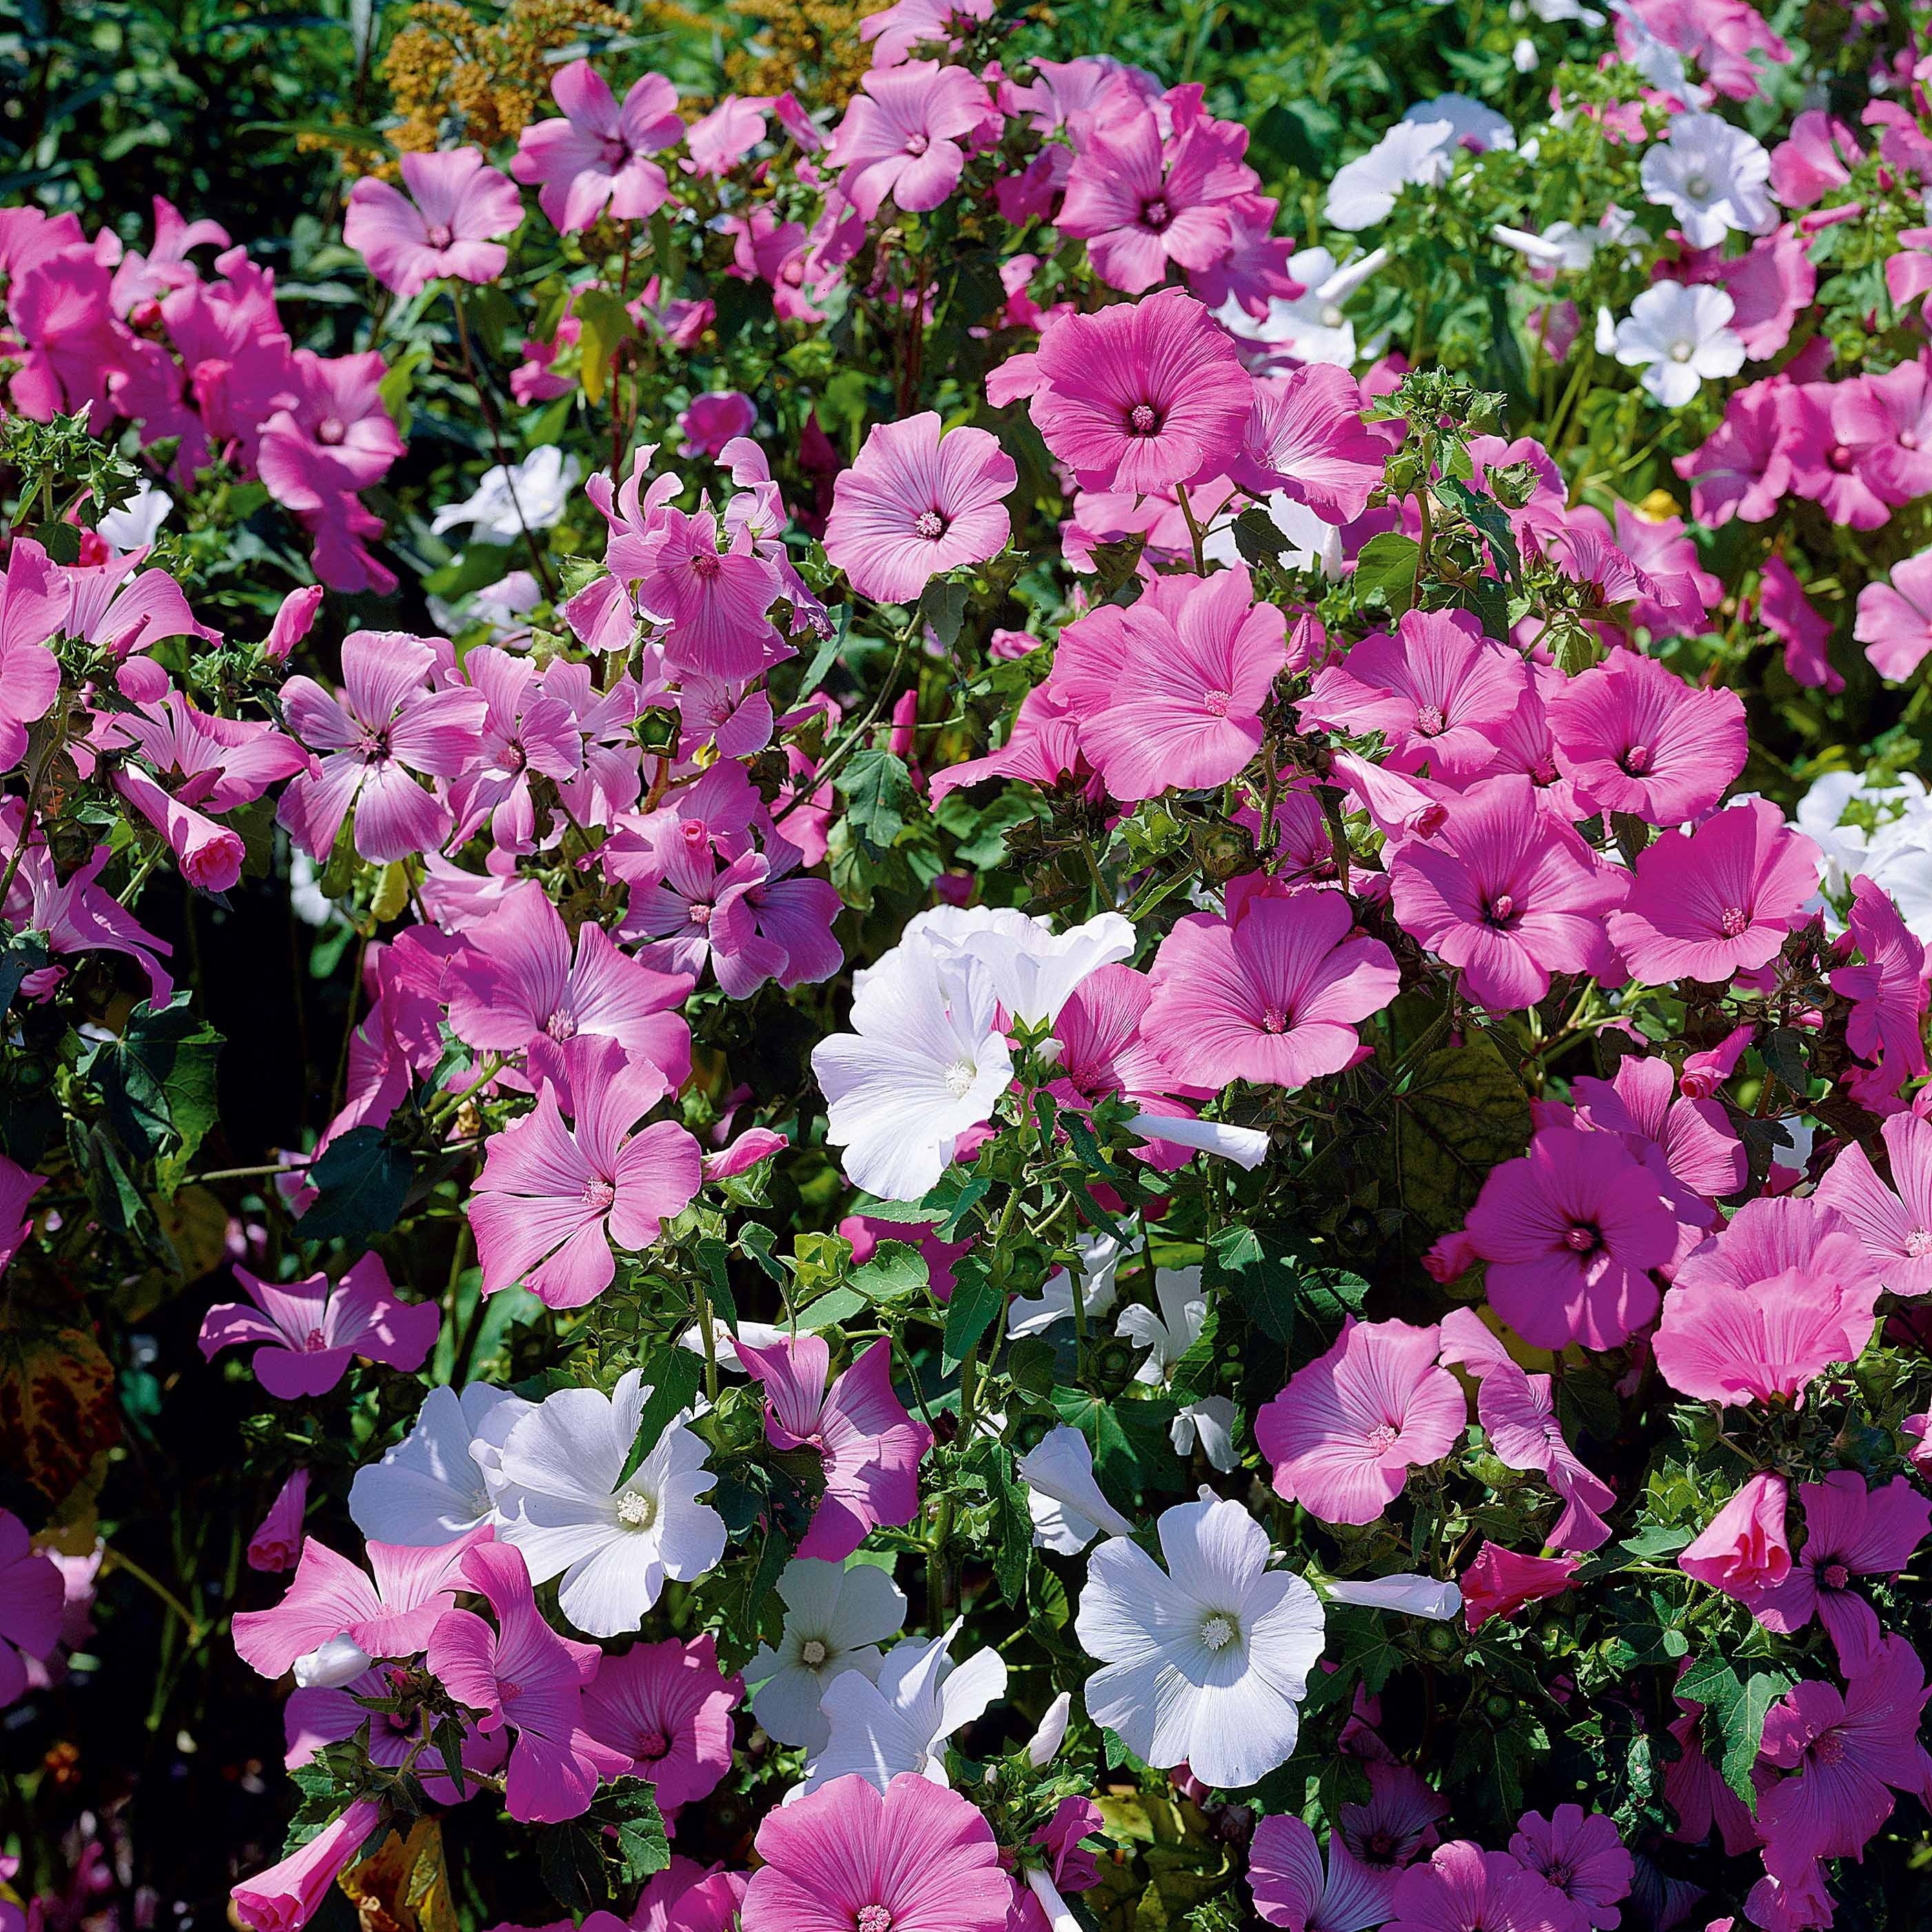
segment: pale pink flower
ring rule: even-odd
[[[967,142],[994,112],[984,87],[966,68],[915,60],[890,69],[873,69],[862,77],[862,93],[853,95],[824,156],[826,166],[839,170],[838,189],[865,220],[871,220],[889,195],[904,212],[921,212],[936,208],[948,199],[964,173]]]
[[[371,174],[360,177],[352,188],[344,226],[344,241],[364,257],[376,279],[398,296],[412,296],[440,277],[484,284],[497,280],[508,264],[508,250],[497,238],[514,232],[524,218],[524,204],[514,183],[490,166],[476,148],[465,147],[436,152],[405,152],[400,164],[407,196]]]
[[[1011,526],[1004,500],[1018,484],[1018,468],[990,433],[967,425],[941,435],[940,416],[929,411],[873,427],[854,465],[839,473],[824,539],[828,559],[843,570],[858,592],[885,603],[910,603],[933,576],[996,556],[1006,542]]]
[[[708,508],[691,515],[670,507],[662,510],[654,534],[645,540],[636,577],[638,609],[668,628],[664,646],[666,660],[675,670],[691,670],[722,679],[747,679],[763,669],[775,633],[766,614],[784,586],[774,566],[758,554],[751,532],[742,526],[720,550],[718,520]]]
[[[1887,1291],[1912,1298],[1932,1292],[1932,1123],[1910,1112],[1888,1118],[1881,1130],[1892,1183],[1890,1188],[1880,1178],[1863,1148],[1854,1141],[1846,1144],[1818,1184],[1814,1198],[1840,1213],[1856,1231]]]
[[[0,770],[18,765],[28,747],[28,726],[46,716],[59,691],[59,666],[47,643],[64,625],[70,594],[69,576],[50,562],[42,547],[28,538],[18,537],[11,544],[4,579],[0,579]]]
[[[297,1467],[284,1483],[247,1546],[246,1559],[250,1569],[265,1573],[280,1573],[293,1568],[299,1558],[304,1540],[303,1521],[309,1486],[309,1472],[306,1465]]]
[[[1388,1005],[1400,990],[1400,973],[1386,945],[1364,936],[1352,937],[1354,911],[1342,893],[1316,890],[1285,898],[1255,898],[1234,923],[1198,914],[1183,920],[1162,942],[1153,972],[1147,1022],[1157,1055],[1178,1082],[1214,1089],[1238,1078],[1292,1088],[1354,1064],[1367,1052],[1356,1024]]]
[[[1844,1083],[1854,1099],[1880,1112],[1895,1098],[1905,1082],[1928,1071],[1923,1024],[1928,1004],[1924,946],[1907,925],[1892,896],[1862,874],[1854,880],[1846,937],[1862,956],[1862,963],[1836,965],[1828,975],[1833,992],[1852,1003],[1845,1028],[1847,1046],[1865,1065],[1850,1070]]]
[[[1359,386],[1345,369],[1311,364],[1282,376],[1258,380],[1233,479],[1253,495],[1279,491],[1293,501],[1306,505],[1326,524],[1345,525],[1360,517],[1382,478],[1390,443],[1380,427],[1367,424],[1361,415],[1366,400]]]
[[[675,143],[685,133],[673,85],[661,74],[647,74],[631,87],[620,106],[608,84],[585,60],[565,65],[551,82],[551,92],[565,118],[536,122],[524,128],[511,170],[520,182],[539,184],[538,204],[560,232],[587,229],[605,209],[619,220],[641,220],[654,213],[668,197],[668,183],[663,168],[646,157]]]
[[[686,1642],[676,1638],[636,1645],[620,1657],[606,1657],[583,1697],[584,1725],[592,1737],[629,1759],[635,1774],[649,1780],[664,1810],[708,1796],[731,1766],[732,1712],[743,1698],[743,1680],[720,1670],[714,1637],[707,1631]]]
[[[236,1303],[212,1306],[204,1318],[198,1340],[206,1360],[226,1347],[259,1344],[250,1367],[266,1392],[284,1401],[320,1395],[337,1385],[353,1355],[406,1372],[418,1368],[436,1341],[442,1318],[436,1303],[405,1304],[397,1298],[380,1256],[368,1252],[335,1282],[320,1272],[286,1285],[266,1282],[238,1265],[233,1272],[255,1306]]]
[[[1853,637],[1866,646],[1866,656],[1883,678],[1900,682],[1911,676],[1932,647],[1932,549],[1892,566],[1888,583],[1868,583],[1858,592]]]
[[[640,1252],[657,1241],[663,1221],[682,1211],[701,1185],[701,1150],[679,1123],[662,1120],[633,1131],[666,1090],[664,1075],[648,1060],[626,1060],[622,1046],[608,1036],[587,1035],[562,1049],[570,1091],[563,1096],[548,1078],[541,1083],[536,1110],[489,1140],[484,1166],[466,1209],[475,1232],[485,1294],[524,1282],[551,1307],[580,1307],[607,1289],[616,1274],[613,1247]]]
[[[1762,568],[1758,602],[1759,616],[1766,628],[1783,642],[1784,668],[1798,684],[1834,692],[1844,688],[1844,678],[1832,664],[1828,646],[1836,628],[1810,602],[1796,576],[1781,556],[1768,556]]]
[[[1789,1486],[1784,1477],[1774,1472],[1760,1472],[1748,1479],[1676,1559],[1680,1568],[1710,1587],[1747,1600],[1757,1591],[1781,1583],[1791,1570],[1792,1556],[1785,1526]]]
[[[1256,1412],[1254,1425],[1257,1444],[1273,1466],[1273,1486],[1279,1496],[1303,1503],[1322,1522],[1356,1525],[1376,1521],[1402,1492],[1409,1469],[1438,1462],[1456,1444],[1466,1422],[1467,1399],[1454,1376],[1438,1365],[1438,1330],[1392,1321],[1359,1324],[1351,1317],[1329,1350],[1292,1376],[1282,1392]]]

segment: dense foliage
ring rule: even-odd
[[[1922,743],[1932,640],[1932,21],[1870,4],[1104,5],[550,0],[260,13],[157,4],[1,9],[0,578],[0,1928],[752,1932],[1537,1931],[1916,1926],[1928,1909],[1932,1406],[1931,764]]]

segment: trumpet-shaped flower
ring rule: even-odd
[[[1266,1922],[1291,1932],[1363,1932],[1385,1923],[1391,1906],[1390,1885],[1354,1859],[1339,1831],[1331,1832],[1325,1865],[1314,1832],[1300,1818],[1274,1815],[1259,1821],[1250,1846],[1248,1874],[1256,1913]]]
[[[1932,1123],[1912,1112],[1891,1115],[1881,1128],[1892,1185],[1887,1187],[1858,1142],[1847,1142],[1819,1183],[1814,1198],[1837,1211],[1856,1230],[1886,1288],[1894,1294],[1913,1298],[1932,1292]]]
[[[967,68],[914,60],[888,70],[875,69],[864,74],[825,154],[826,165],[841,170],[838,187],[862,219],[869,222],[889,195],[906,212],[922,212],[938,208],[950,197],[964,170],[965,143],[993,111],[985,88]]]
[[[368,1538],[405,1546],[433,1546],[453,1542],[495,1516],[485,1474],[509,1428],[535,1406],[489,1383],[473,1383],[460,1390],[442,1386],[430,1389],[409,1433],[376,1461],[358,1468],[351,1484],[349,1510],[357,1527]]]

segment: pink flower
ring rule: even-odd
[[[1330,1832],[1326,1867],[1313,1831],[1299,1817],[1273,1816],[1263,1818],[1256,1828],[1250,1851],[1248,1876],[1257,1916],[1289,1932],[1361,1932],[1384,1922],[1390,1908],[1390,1888],[1381,1874],[1366,1869],[1352,1856],[1340,1831]]]
[[[482,1544],[469,1550],[460,1572],[463,1585],[485,1597],[495,1615],[495,1626],[467,1610],[451,1609],[438,1620],[429,1640],[425,1663],[454,1700],[480,1714],[477,1730],[486,1736],[508,1726],[518,1733],[508,1759],[504,1800],[512,1818],[550,1824],[581,1815],[594,1799],[600,1778],[622,1776],[632,1768],[628,1758],[591,1736],[583,1723],[582,1686],[598,1670],[601,1654],[596,1646],[566,1640],[552,1630],[538,1612],[522,1553],[508,1544]]]
[[[344,688],[340,700],[306,675],[291,678],[282,689],[283,702],[292,731],[310,749],[322,754],[317,767],[296,778],[283,795],[279,820],[317,862],[327,861],[345,816],[354,809],[356,849],[362,857],[380,864],[436,848],[452,827],[452,813],[414,775],[454,777],[472,756],[487,710],[482,694],[466,688],[431,691],[424,687],[438,659],[431,642],[399,632],[351,632],[341,648]]]
[[[1798,1490],[1808,1534],[1796,1562],[1744,1601],[1760,1623],[1787,1636],[1803,1630],[1816,1615],[1832,1637],[1841,1671],[1856,1678],[1872,1669],[1880,1658],[1881,1625],[1870,1604],[1849,1586],[1852,1576],[1893,1576],[1904,1569],[1932,1528],[1932,1504],[1901,1475],[1881,1488],[1868,1490],[1864,1479],[1852,1471],[1837,1471]]]
[[[1709,1586],[1744,1600],[1760,1589],[1781,1583],[1791,1570],[1792,1557],[1785,1526],[1789,1486],[1784,1477],[1774,1472],[1761,1472],[1749,1478],[1678,1558],[1678,1568]]]
[[[713,1636],[706,1632],[686,1643],[675,1638],[636,1646],[621,1657],[606,1657],[584,1696],[584,1724],[591,1736],[630,1760],[635,1774],[650,1780],[660,1807],[666,1811],[707,1796],[731,1766],[732,1712],[744,1696],[742,1678],[724,1676],[719,1668]]]
[[[210,1308],[198,1337],[205,1359],[230,1346],[260,1344],[250,1366],[266,1392],[283,1400],[318,1396],[336,1387],[352,1356],[408,1372],[419,1367],[436,1340],[441,1312],[434,1302],[409,1304],[397,1299],[381,1258],[367,1253],[336,1282],[320,1272],[285,1286],[269,1283],[238,1266],[233,1273],[256,1306],[229,1303]]]
[[[350,1804],[339,1816],[277,1864],[233,1886],[232,1897],[234,1914],[254,1932],[298,1932],[322,1905],[338,1874],[355,1858],[382,1820],[382,1807],[374,1798],[360,1798]]]
[[[1548,1819],[1536,1810],[1524,1813],[1510,1842],[1509,1852],[1529,1872],[1540,1876],[1558,1897],[1558,1901],[1540,1900],[1536,1909],[1546,1913],[1550,1932],[1591,1932],[1591,1928],[1615,1928],[1621,1919],[1616,1905],[1630,1894],[1635,1866],[1612,1820],[1600,1814],[1586,1813],[1575,1803],[1556,1805]]]
[[[1364,399],[1358,386],[1344,369],[1313,364],[1278,378],[1258,380],[1233,479],[1252,494],[1281,493],[1308,506],[1326,523],[1343,525],[1364,514],[1370,495],[1381,482],[1390,448],[1388,438],[1362,419]]]
[[[1665,1381],[1683,1394],[1729,1406],[1796,1395],[1830,1363],[1856,1360],[1872,1333],[1880,1280],[1850,1224],[1816,1198],[1788,1196],[1750,1201],[1714,1236],[1681,1262],[1652,1348]]]
[[[1677,1185],[1664,1187],[1664,1197],[1683,1223],[1715,1227],[1719,1218],[1708,1203],[1742,1189],[1749,1174],[1745,1153],[1720,1104],[1686,1091],[1680,1094],[1670,1064],[1660,1056],[1627,1055],[1618,1062],[1612,1082],[1579,1075],[1570,1084],[1579,1124],[1622,1134],[1632,1153]]]
[[[1102,282],[1137,295],[1165,280],[1170,264],[1204,271],[1227,254],[1234,240],[1228,205],[1257,186],[1257,176],[1241,160],[1247,130],[1201,116],[1163,142],[1159,119],[1150,108],[1142,107],[1101,118],[1077,150],[1054,225],[1063,235],[1085,239],[1094,270]]]
[[[1394,1916],[1387,1932],[1542,1932],[1546,1888],[1542,1880],[1505,1852],[1486,1852],[1468,1840],[1455,1840],[1438,1847],[1427,1860],[1409,1867],[1396,1880],[1394,1898]]]
[[[1814,1198],[1841,1214],[1856,1232],[1886,1288],[1894,1294],[1915,1298],[1932,1291],[1932,1122],[1906,1112],[1889,1117],[1881,1129],[1892,1185],[1888,1188],[1880,1178],[1863,1148],[1856,1142],[1846,1143],[1817,1185]]]
[[[1788,208],[1801,209],[1812,206],[1834,190],[1850,184],[1851,168],[1863,155],[1854,130],[1821,109],[1810,109],[1798,113],[1792,122],[1789,136],[1772,151],[1770,184],[1776,199]]]
[[[1819,612],[1804,593],[1797,577],[1782,557],[1774,555],[1767,558],[1762,568],[1759,598],[1759,615],[1766,628],[1783,642],[1784,667],[1796,682],[1832,693],[1844,688],[1844,677],[1832,666],[1828,646],[1835,627]]]
[[[1450,1310],[1442,1324],[1441,1359],[1467,1366],[1478,1379],[1478,1417],[1494,1455],[1509,1468],[1540,1472],[1565,1507],[1547,1533],[1546,1541],[1553,1547],[1587,1551],[1601,1546],[1610,1532],[1600,1513],[1615,1502],[1615,1492],[1580,1461],[1568,1442],[1556,1414],[1551,1376],[1528,1373],[1514,1360],[1499,1339],[1470,1308]]]
[[[10,1512],[0,1508],[0,1709],[16,1702],[28,1689],[28,1660],[40,1662],[51,1655],[61,1638],[65,1589],[61,1571],[50,1557],[33,1551],[25,1524]]]
[[[1550,699],[1547,708],[1558,763],[1588,808],[1635,814],[1657,825],[1676,824],[1700,816],[1716,802],[1743,767],[1747,751],[1747,731],[1743,704],[1732,692],[1689,685],[1657,661],[1629,650],[1615,650],[1605,661],[1572,680]]]
[[[1434,777],[1474,778],[1494,764],[1497,729],[1515,713],[1526,686],[1527,674],[1518,655],[1485,637],[1476,620],[1462,611],[1408,612],[1400,619],[1397,635],[1372,632],[1352,646],[1343,662],[1321,669],[1296,712],[1303,727],[1320,726],[1346,736],[1379,731],[1387,740],[1388,764],[1403,773],[1427,768]]]
[[[1468,1218],[1467,1231],[1479,1256],[1487,1262],[1486,1290],[1490,1304],[1525,1340],[1539,1347],[1558,1348],[1578,1340],[1592,1349],[1615,1347],[1655,1316],[1659,1297],[1649,1271],[1670,1261],[1676,1247],[1676,1223],[1642,1166],[1606,1144],[1607,1137],[1554,1126],[1537,1132],[1527,1155],[1492,1169]]]
[[[1553,973],[1590,972],[1614,980],[1613,959],[1604,941],[1603,916],[1623,896],[1624,878],[1600,864],[1575,832],[1543,806],[1531,778],[1511,774],[1480,782],[1450,802],[1441,829],[1433,838],[1405,839],[1389,861],[1393,907],[1401,926],[1436,956],[1462,970],[1468,994],[1496,1010],[1520,1010],[1534,1005],[1549,992]]]
[[[779,1450],[814,1449],[820,1456],[825,1487],[798,1554],[802,1557],[840,1562],[856,1550],[874,1526],[901,1526],[913,1520],[918,1510],[917,1468],[932,1442],[932,1431],[910,1417],[892,1389],[890,1345],[875,1342],[827,1386],[830,1350],[822,1336],[800,1334],[764,1348],[735,1344],[747,1370],[766,1390],[766,1438]]]
[[[748,678],[764,668],[773,630],[766,614],[784,588],[776,568],[757,553],[751,534],[742,527],[721,552],[716,518],[707,510],[692,514],[666,508],[655,535],[646,540],[637,584],[638,606],[644,614],[669,627],[664,641],[665,660],[674,668],[726,680]]]
[[[644,157],[676,142],[684,133],[673,85],[661,74],[648,74],[632,86],[620,107],[607,82],[584,60],[565,65],[552,81],[551,92],[565,118],[538,122],[524,128],[511,170],[520,182],[540,184],[538,204],[560,232],[571,232],[588,228],[605,208],[619,220],[640,220],[654,213],[668,197],[668,184],[663,168]]]
[[[145,771],[129,764],[114,771],[115,789],[164,836],[188,884],[211,894],[230,890],[239,879],[245,855],[245,844],[239,832],[220,825],[171,796]]]
[[[1329,1350],[1292,1376],[1282,1391],[1258,1412],[1254,1423],[1257,1444],[1272,1464],[1274,1490],[1287,1500],[1301,1502],[1322,1522],[1355,1525],[1373,1522],[1402,1492],[1410,1468],[1440,1462],[1460,1438],[1466,1420],[1467,1400],[1454,1376],[1437,1364],[1439,1330],[1394,1321],[1360,1324],[1351,1318]]]
[[[856,590],[884,603],[910,603],[933,576],[995,556],[1006,544],[1011,526],[1004,501],[1018,482],[1017,467],[992,434],[964,426],[941,436],[940,416],[929,411],[872,428],[854,464],[838,475],[824,538],[829,560],[845,572]]]
[[[696,396],[676,419],[690,453],[717,458],[733,439],[748,435],[756,420],[756,410],[751,398],[738,390],[702,392]]]
[[[1851,1070],[1845,1083],[1855,1099],[1878,1108],[1894,1099],[1906,1082],[1928,1071],[1923,1027],[1928,1002],[1924,945],[1909,928],[1891,895],[1862,874],[1853,883],[1847,934],[1865,963],[1835,966],[1828,975],[1833,992],[1852,1002],[1846,1025],[1846,1044],[1867,1066]]]
[[[10,1158],[0,1154],[0,1271],[11,1262],[32,1232],[33,1220],[28,1211],[28,1202],[46,1183],[47,1177],[28,1172]]]
[[[464,947],[451,962],[444,982],[452,1030],[467,1044],[489,1051],[523,1054],[540,1038],[561,1044],[580,1036],[614,1039],[628,1060],[644,1061],[656,1069],[668,1089],[681,1087],[690,1072],[690,1029],[676,1010],[692,986],[688,975],[659,974],[620,951],[594,920],[580,926],[574,951],[564,922],[542,890],[524,886],[512,891],[500,908],[466,928]]]
[[[952,49],[959,44],[957,35],[969,31],[973,25],[992,18],[994,0],[896,0],[896,4],[867,15],[858,25],[861,42],[874,42],[872,63],[876,69],[896,66],[908,58],[916,47],[929,44]]]
[[[458,1572],[465,1554],[492,1534],[486,1524],[445,1545],[422,1549],[372,1542],[366,1546],[372,1576],[312,1537],[304,1540],[293,1580],[279,1604],[266,1612],[238,1612],[232,1618],[232,1640],[241,1660],[264,1677],[278,1678],[292,1668],[304,1683],[343,1683],[360,1672],[373,1658],[408,1658],[424,1649],[440,1618],[466,1583]],[[338,1656],[343,1639],[352,1654]]]
[[[1875,494],[1887,505],[1904,506],[1932,490],[1932,377],[1923,358],[1900,364],[1891,370],[1839,382],[1833,388],[1832,416],[1834,434]]]
[[[744,1902],[745,1921],[764,1932],[1002,1932],[1014,1897],[991,1829],[980,1812],[956,1792],[915,1774],[892,1778],[883,1795],[860,1775],[836,1778],[806,1798],[769,1810],[758,1830],[755,1848],[764,1862],[752,1876]]]
[[[694,1138],[676,1121],[661,1120],[632,1132],[666,1090],[664,1075],[649,1060],[627,1060],[622,1046],[609,1036],[587,1035],[562,1049],[570,1091],[562,1096],[548,1078],[541,1083],[536,1109],[488,1141],[483,1170],[466,1208],[476,1238],[485,1294],[524,1282],[550,1307],[575,1308],[592,1300],[609,1286],[616,1273],[613,1246],[636,1253],[657,1241],[663,1221],[682,1210],[701,1185],[701,1151]],[[564,1124],[564,1105],[572,1108],[572,1125]]]
[[[689,172],[699,177],[725,176],[765,137],[769,99],[728,95],[690,127],[688,138],[690,160],[681,164]]]
[[[1751,1811],[1703,1752],[1699,1736],[1704,1706],[1678,1694],[1674,1697],[1681,1714],[1667,1727],[1682,1755],[1665,1767],[1664,1796],[1679,1820],[1672,1838],[1698,1844],[1718,1832],[1726,1856],[1736,1857],[1760,1842]],[[1692,1666],[1688,1656],[1680,1668],[1686,1671]]]
[[[1224,472],[1235,458],[1252,401],[1253,383],[1240,364],[1231,339],[1195,298],[1175,289],[1087,314],[1068,311],[1048,322],[1036,353],[1030,412],[1049,450],[1072,470],[1082,489],[1148,494]]]
[[[42,547],[29,538],[20,536],[10,544],[4,580],[0,580],[0,770],[10,770],[20,763],[28,747],[28,726],[44,716],[52,704],[61,686],[58,664],[46,643],[63,628],[70,596],[68,576],[50,562]]]
[[[482,284],[496,280],[508,264],[508,249],[495,238],[513,232],[522,222],[524,206],[514,183],[485,162],[478,149],[466,147],[437,152],[407,152],[400,159],[408,196],[373,176],[363,176],[352,188],[344,226],[344,241],[364,256],[376,280],[399,296],[412,296],[442,276]]]
[[[1844,1693],[1814,1679],[1802,1682],[1771,1708],[1765,1722],[1760,1762],[1794,1774],[1769,1783],[1760,1795],[1759,1820],[1774,1876],[1796,1878],[1814,1859],[1858,1856],[1894,1809],[1891,1786],[1923,1798],[1932,1795],[1932,1763],[1918,1739],[1928,1692],[1921,1663],[1907,1639],[1893,1635],[1878,1646],[1870,1670],[1852,1678]]]
[[[259,1572],[279,1573],[293,1568],[300,1558],[304,1540],[303,1521],[309,1486],[309,1469],[304,1466],[296,1468],[280,1488],[264,1519],[250,1540],[245,1555],[249,1568]]]
[[[1606,922],[1610,939],[1624,954],[1634,976],[1655,986],[1682,977],[1721,984],[1739,970],[1756,970],[1774,958],[1816,886],[1820,855],[1814,842],[1786,826],[1778,807],[1765,799],[1732,804],[1690,832],[1668,832],[1638,856],[1632,885],[1622,909],[1610,913]]]
[[[1390,951],[1380,940],[1351,934],[1354,914],[1340,892],[1316,890],[1284,898],[1256,898],[1234,923],[1198,914],[1183,920],[1162,942],[1153,972],[1147,1022],[1159,1057],[1177,1081],[1216,1090],[1235,1079],[1294,1088],[1352,1065],[1366,1053],[1355,1025],[1389,1004],[1400,991],[1400,974]]]
[[[1787,344],[1798,316],[1810,308],[1816,292],[1817,272],[1810,260],[1806,238],[1787,224],[1774,234],[1757,239],[1744,254],[1717,263],[1716,278],[1730,294],[1734,304],[1730,326],[1740,338],[1749,359],[1761,362],[1773,358]]]
[[[1892,566],[1889,583],[1868,583],[1858,592],[1854,629],[1855,639],[1866,646],[1866,656],[1883,678],[1900,682],[1910,677],[1932,647],[1932,549]]]
[[[870,221],[889,195],[906,212],[930,212],[946,201],[962,176],[966,157],[964,142],[994,111],[982,86],[966,68],[915,60],[890,69],[870,70],[862,77],[862,93],[852,97],[824,156],[826,166],[839,170],[838,188],[864,220]]]
[[[1576,1557],[1546,1558],[1514,1552],[1486,1540],[1461,1579],[1466,1626],[1472,1632],[1493,1616],[1511,1618],[1526,1605],[1562,1594],[1580,1564]]]
[[[1436,1825],[1448,1814],[1450,1805],[1418,1772],[1371,1754],[1364,1760],[1370,1789],[1368,1802],[1340,1805],[1334,1833],[1356,1864],[1373,1874],[1382,1889],[1385,1916],[1399,1871],[1437,1842]]]
[[[1160,576],[1130,609],[1104,607],[1065,628],[1051,681],[1078,723],[1079,744],[1115,799],[1131,802],[1168,790],[1219,785],[1240,773],[1260,748],[1262,712],[1277,674],[1288,663],[1285,614],[1270,603],[1255,604],[1248,571],[1238,565],[1203,580],[1178,573]]]

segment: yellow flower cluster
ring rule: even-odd
[[[776,95],[790,89],[808,108],[843,106],[871,65],[871,46],[858,38],[858,21],[878,8],[878,0],[733,0],[732,13],[751,30],[747,42],[727,55],[726,70],[733,91],[745,95]]]

